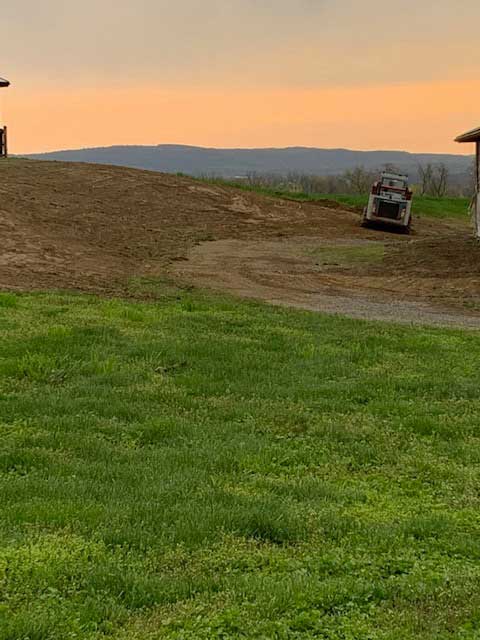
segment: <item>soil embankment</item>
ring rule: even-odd
[[[22,290],[67,289],[130,296],[132,278],[173,277],[183,282],[283,304],[360,317],[480,327],[480,247],[472,238],[468,225],[428,219],[416,220],[413,237],[360,228],[357,212],[310,203],[297,203],[221,186],[203,184],[188,178],[110,166],[10,160],[0,166],[0,288]]]

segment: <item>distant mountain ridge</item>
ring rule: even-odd
[[[444,163],[449,169],[451,176],[462,176],[470,171],[472,158],[468,156],[448,154],[417,154],[400,151],[356,151],[345,149],[327,149],[302,147],[251,149],[219,149],[180,145],[163,144],[156,146],[117,146],[61,151],[37,154],[30,154],[24,157],[42,160],[70,161],[116,165],[170,173],[180,172],[194,176],[211,175],[227,178],[242,176],[252,172],[282,174],[294,172],[316,175],[337,175],[358,166],[371,170],[380,169],[389,163],[413,177],[417,175],[419,164]]]

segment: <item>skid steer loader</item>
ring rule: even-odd
[[[408,176],[394,173],[384,172],[381,176],[380,180],[374,183],[370,195],[368,204],[364,211],[362,222],[362,226],[371,227],[379,225],[396,227],[405,233],[409,233],[411,228],[412,214],[412,203],[413,193],[409,187]]]

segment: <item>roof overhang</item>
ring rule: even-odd
[[[457,137],[455,141],[461,143],[465,143],[480,142],[480,128],[476,128]]]
[[[10,86],[10,82],[7,80],[3,78],[0,78],[0,88],[3,87],[8,87]]]

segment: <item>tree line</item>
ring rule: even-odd
[[[325,176],[305,174],[298,172],[289,172],[284,175],[272,173],[264,173],[250,172],[235,181],[245,184],[253,188],[306,193],[364,195],[369,193],[374,182],[378,180],[381,171],[388,171],[394,173],[403,173],[393,165],[388,164],[375,171],[369,170],[362,166],[358,166],[339,175]],[[412,181],[414,189],[420,195],[439,197],[446,197],[471,196],[475,189],[474,166],[469,174],[461,176],[457,175],[453,176],[446,165],[442,163],[436,164],[418,164],[417,172]]]

